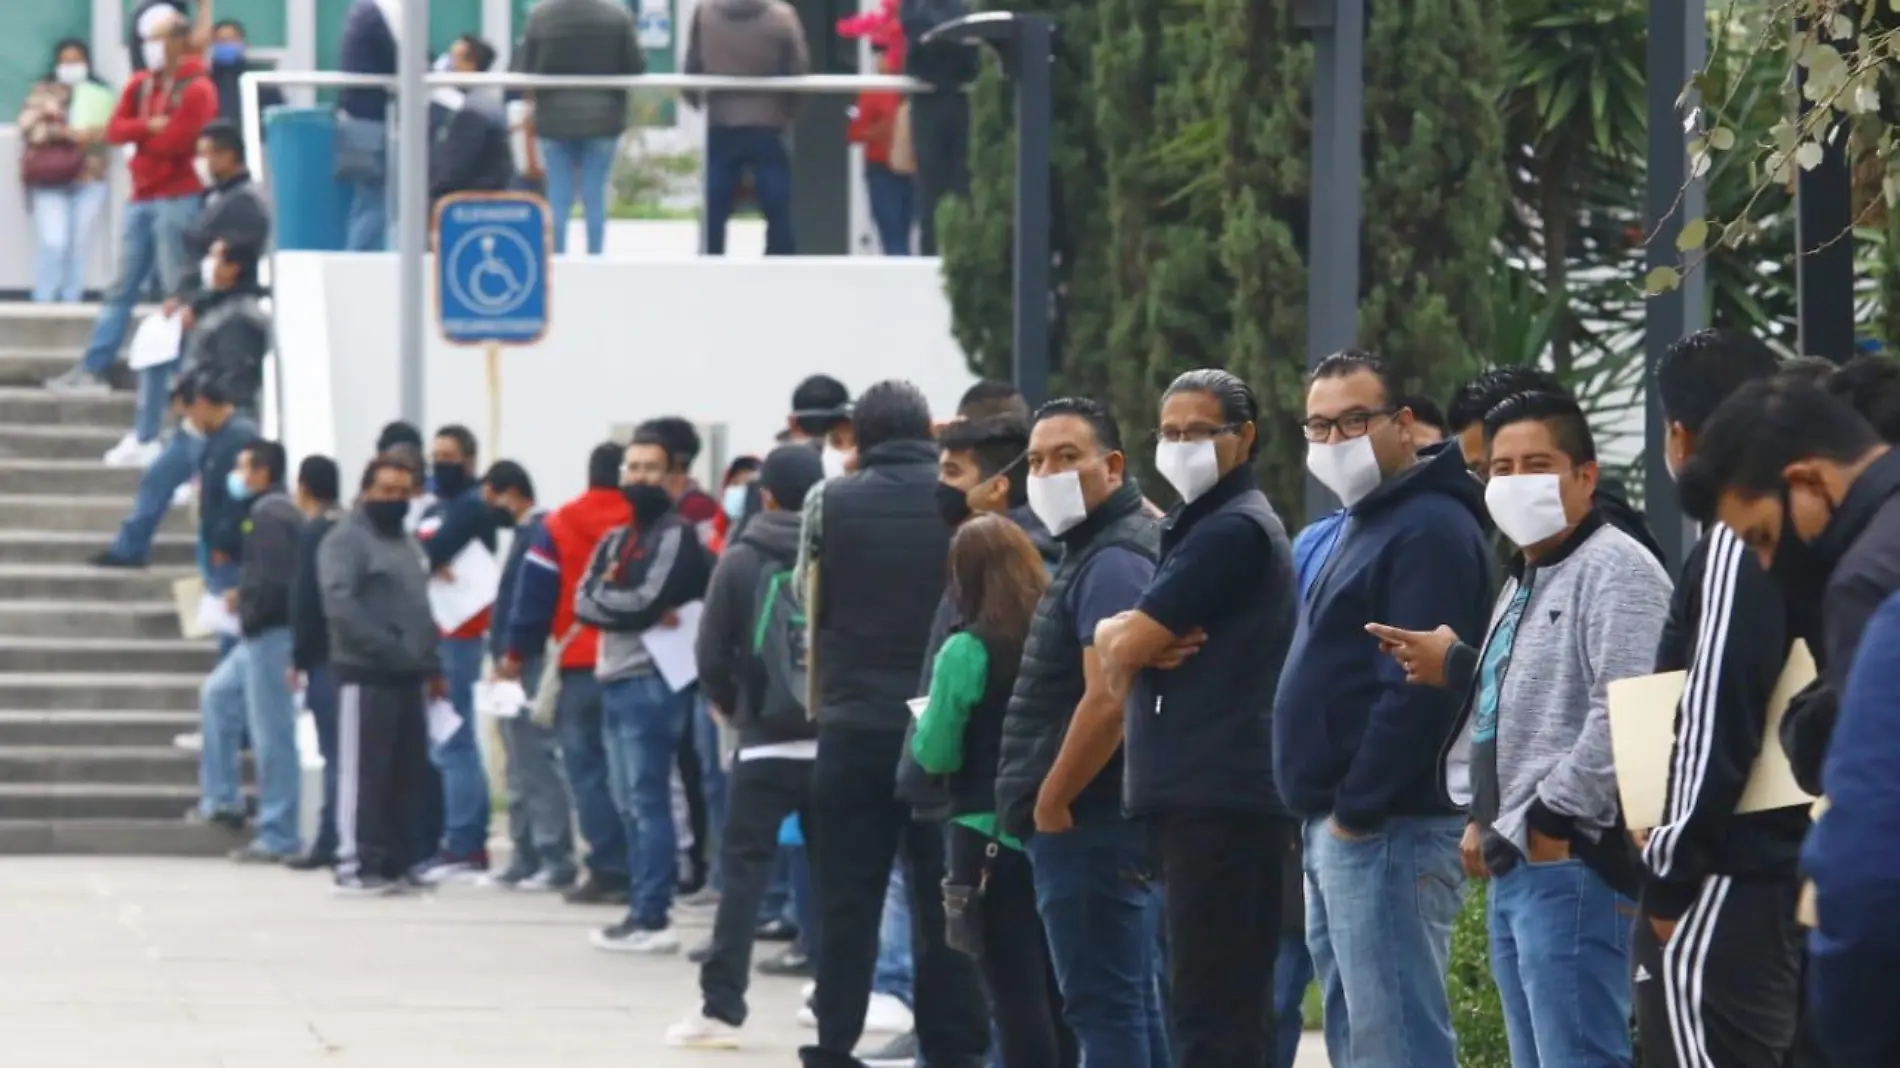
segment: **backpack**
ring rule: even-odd
[[[763,684],[756,716],[761,723],[803,723],[807,721],[806,697],[809,669],[807,617],[793,584],[793,562],[767,557],[755,597],[752,653],[760,668]]]

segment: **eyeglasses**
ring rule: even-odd
[[[1395,414],[1393,409],[1376,410],[1353,410],[1333,418],[1315,416],[1304,420],[1301,425],[1305,438],[1310,442],[1321,443],[1330,439],[1335,427],[1343,438],[1350,439],[1366,435],[1374,419]]]
[[[1197,443],[1210,440],[1220,435],[1237,432],[1244,423],[1229,423],[1217,425],[1193,425],[1182,428],[1158,428],[1150,432],[1150,437],[1157,442],[1180,443]]]

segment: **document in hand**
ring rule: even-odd
[[[431,699],[426,708],[426,719],[429,738],[432,744],[441,745],[447,742],[462,725],[463,720],[448,700],[440,698]]]
[[[438,626],[445,632],[452,632],[493,604],[499,587],[500,567],[494,554],[479,542],[471,542],[448,564],[451,578],[432,577],[428,584],[428,595],[432,614]]]
[[[183,317],[179,313],[168,317],[154,312],[141,321],[129,347],[127,361],[130,368],[136,370],[157,366],[179,358],[181,354],[183,325]]]
[[[1612,748],[1620,797],[1626,822],[1632,830],[1649,830],[1662,822],[1678,709],[1684,691],[1686,672],[1678,671],[1615,681],[1608,688]],[[1806,644],[1797,641],[1770,698],[1762,745],[1737,808],[1738,813],[1757,812],[1810,803],[1814,797],[1799,788],[1779,739],[1779,724],[1793,696],[1817,677],[1814,662]]]
[[[660,625],[642,632],[641,639],[657,670],[670,688],[677,693],[698,681],[695,643],[704,606],[703,601],[695,601],[677,608],[678,623],[671,627]]]
[[[522,715],[528,702],[526,691],[520,683],[512,680],[498,679],[475,683],[474,702],[477,712],[495,719],[517,718]]]
[[[213,632],[200,618],[201,603],[206,595],[205,585],[201,577],[192,575],[173,580],[172,587],[175,607],[182,636],[191,640],[200,640],[211,637]]]

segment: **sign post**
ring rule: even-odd
[[[466,193],[448,196],[437,205],[434,221],[434,246],[436,250],[436,309],[442,337],[453,345],[480,346],[485,350],[489,456],[500,455],[501,400],[500,359],[502,347],[535,345],[546,333],[550,320],[549,260],[552,243],[550,214],[543,198],[528,193]]]

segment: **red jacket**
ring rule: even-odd
[[[576,588],[584,576],[598,543],[610,530],[632,522],[631,507],[618,489],[596,488],[587,491],[549,515],[544,528],[553,548],[559,576],[559,590],[550,633],[556,640],[574,625],[574,604]],[[595,666],[598,654],[598,631],[584,626],[564,650],[561,667],[568,669],[590,669]]]
[[[894,92],[870,91],[859,94],[855,111],[848,128],[848,140],[864,145],[865,162],[882,166],[889,166],[896,117],[902,102],[901,95]]]
[[[187,56],[181,61],[175,79],[161,73],[141,72],[128,82],[105,132],[109,143],[131,145],[137,150],[129,166],[133,202],[200,195],[204,190],[193,165],[198,139],[205,125],[218,116],[218,95],[200,56]],[[149,120],[161,115],[169,120],[162,130],[152,131]]]

